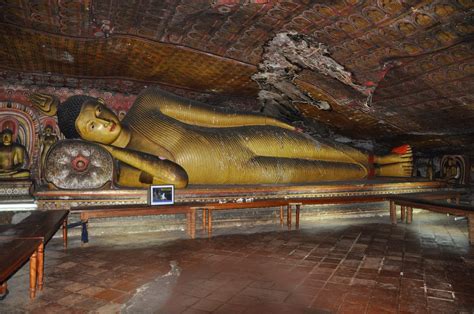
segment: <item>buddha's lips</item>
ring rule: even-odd
[[[116,127],[116,123],[112,122],[112,124],[110,128],[110,132],[112,132]]]

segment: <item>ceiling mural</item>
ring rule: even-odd
[[[251,77],[257,73],[259,64],[264,60],[265,47],[280,33],[293,33],[325,46],[329,57],[349,74],[353,84],[371,92],[363,93],[311,67],[301,67],[290,81],[302,93],[311,95],[329,111],[324,111],[300,101],[290,101],[286,112],[269,111],[274,115],[287,120],[314,121],[350,138],[373,139],[390,146],[410,140],[420,153],[441,150],[474,153],[474,60],[473,56],[474,4],[471,0],[329,0],[312,1],[302,0],[279,1],[231,0],[100,0],[36,1],[10,0],[0,2],[0,77],[10,85],[94,90],[135,95],[144,87],[154,84],[221,105],[236,106],[235,102],[242,102],[244,109],[264,110],[264,104],[258,102],[259,86]],[[301,51],[311,60],[311,51]]]
[[[108,39],[83,39],[47,34],[14,26],[6,25],[0,28],[0,36],[7,39],[0,55],[0,67],[12,70],[60,74],[77,78],[85,77],[106,78],[126,78],[138,81],[160,83],[166,85],[210,92],[234,94],[240,93],[247,94],[255,94],[257,85],[248,78],[255,70],[255,66],[216,56],[201,53],[192,49],[165,44],[127,36],[115,36]]]

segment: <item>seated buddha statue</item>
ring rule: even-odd
[[[174,95],[156,88],[150,88],[141,92],[121,122],[114,113],[106,107],[103,100],[81,95],[69,97],[63,104],[54,97],[44,94],[32,94],[30,100],[47,115],[57,114],[59,127],[66,138],[79,138],[101,144],[119,163],[118,184],[125,186],[142,187],[152,184],[173,184],[178,188],[191,184],[251,184],[302,183],[366,178],[371,174],[386,176],[411,176],[412,156],[410,147],[406,145],[401,151],[384,156],[373,156],[350,147],[313,138],[299,132],[292,126],[278,120],[257,114],[237,112],[211,106]]]
[[[9,179],[28,178],[30,174],[28,170],[22,168],[26,162],[27,158],[27,153],[25,147],[20,144],[13,143],[13,132],[7,128],[2,131],[1,137],[3,142],[0,145],[0,180]]]

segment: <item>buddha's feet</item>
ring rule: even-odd
[[[390,154],[383,156],[376,156],[375,163],[377,164],[377,168],[376,172],[378,176],[408,177],[412,176],[413,166],[413,155],[412,150],[410,145],[404,145],[393,148]]]
[[[380,165],[378,169],[377,170],[377,175],[380,176],[406,177],[412,177],[413,165],[411,161],[409,162],[403,162],[391,164],[384,165]]]
[[[377,156],[375,159],[375,163],[379,165],[393,164],[398,163],[408,163],[406,162],[412,163],[413,159],[413,155],[412,150],[410,145],[404,145],[393,148],[390,154],[382,156]]]

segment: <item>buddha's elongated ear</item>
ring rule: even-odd
[[[55,96],[47,94],[39,93],[32,93],[29,95],[29,99],[33,104],[33,105],[41,111],[46,115],[48,116],[52,116],[56,115],[58,106],[60,102],[58,98]]]

